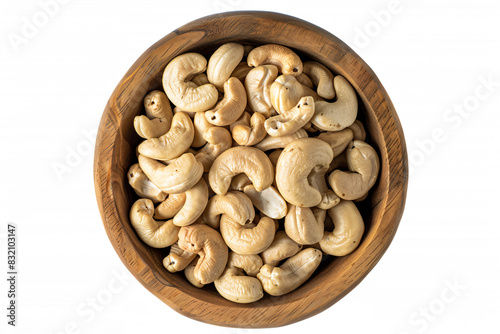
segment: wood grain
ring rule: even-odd
[[[122,79],[112,94],[102,116],[96,143],[94,166],[94,179],[97,199],[103,223],[111,243],[127,268],[147,289],[176,311],[194,319],[217,325],[240,327],[272,327],[286,325],[314,315],[333,305],[355,287],[377,263],[393,239],[404,209],[408,179],[408,168],[406,146],[401,125],[388,95],[382,85],[368,65],[346,45],[330,33],[312,24],[290,16],[267,12],[231,12],[202,18],[187,24],[166,36],[151,47],[136,61]],[[142,100],[150,90],[161,89],[161,76],[165,66],[173,57],[193,50],[208,55],[221,44],[233,41],[258,45],[275,43],[291,47],[304,59],[309,58],[323,63],[334,72],[347,78],[356,90],[360,99],[360,116],[365,123],[370,135],[369,141],[379,152],[381,159],[381,174],[367,201],[360,208],[367,225],[361,245],[350,255],[325,261],[308,282],[292,293],[279,297],[266,296],[254,304],[236,304],[224,299],[211,287],[200,290],[190,285],[180,273],[172,274],[163,269],[161,263],[166,251],[149,248],[140,241],[129,222],[128,213],[135,196],[128,186],[126,173],[135,156],[134,150],[139,140],[133,130],[133,118],[142,112]]]

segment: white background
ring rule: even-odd
[[[0,176],[0,262],[4,278],[6,257],[6,228],[8,221],[17,224],[19,249],[18,327],[6,326],[7,284],[3,277],[0,284],[1,332],[16,333],[126,333],[192,331],[198,330],[204,333],[382,333],[386,334],[447,333],[499,333],[500,326],[494,317],[500,315],[500,221],[498,216],[500,176],[499,144],[500,60],[500,2],[495,0],[455,1],[408,0],[342,1],[272,1],[228,0],[188,1],[60,0],[58,7],[43,9],[48,0],[2,0],[0,7]],[[397,234],[390,248],[376,267],[359,286],[334,306],[314,317],[287,327],[268,330],[243,330],[206,325],[179,315],[143,288],[124,268],[106,236],[96,204],[93,181],[93,139],[106,101],[125,72],[148,47],[179,26],[200,17],[222,11],[251,9],[278,11],[310,21],[336,35],[357,51],[376,73],[386,88],[398,112],[406,135],[411,171],[406,208]],[[37,31],[25,29],[29,23],[38,24]],[[66,165],[64,172],[54,169]]]

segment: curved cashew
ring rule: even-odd
[[[238,191],[243,192],[245,186],[252,184],[252,182],[248,177],[246,174],[240,174],[233,177],[233,178],[230,185],[229,190],[234,191]]]
[[[366,132],[364,127],[362,123],[358,120],[356,120],[349,128],[352,130],[353,134],[353,140],[358,140],[365,141],[366,137]]]
[[[184,112],[185,113],[192,119],[193,119],[197,112],[195,111],[187,111],[182,109],[178,107],[174,107],[173,112],[174,115],[180,112]]]
[[[150,181],[140,167],[138,163],[131,166],[127,174],[129,183],[139,197],[151,199],[154,202],[162,202],[166,200],[167,194],[161,191],[154,183]]]
[[[350,172],[346,172],[339,170],[334,170],[330,175],[328,180],[335,193],[341,198],[347,200],[353,200],[363,197],[371,188],[375,183],[377,179],[380,167],[379,159],[377,153],[371,146],[364,142],[356,140],[351,142],[346,152],[347,162]]]
[[[320,250],[312,248],[307,248],[290,258],[280,267],[276,267],[266,264],[262,267],[257,277],[261,281],[264,291],[273,296],[280,296],[288,293],[299,287],[302,284],[312,275],[321,262],[322,254]]]
[[[326,211],[318,208],[314,208],[298,207],[291,205],[286,216],[284,225],[286,233],[291,239],[299,244],[306,245],[314,244],[318,242],[322,239],[324,230],[324,222],[326,215]]]
[[[168,271],[173,273],[184,270],[194,259],[197,255],[197,254],[186,251],[180,248],[176,242],[170,248],[170,253],[163,260],[163,265]]]
[[[297,105],[300,99],[306,96],[311,96],[315,102],[319,99],[318,94],[313,90],[299,83],[295,77],[288,75],[281,75],[272,83],[270,91],[271,101],[273,107],[279,114],[284,113]]]
[[[192,253],[197,253],[200,257],[194,270],[194,276],[201,284],[208,284],[220,277],[226,265],[228,257],[228,249],[221,236],[217,231],[204,224],[194,224],[180,228],[178,235],[179,239],[178,244],[181,249],[188,251]]]
[[[218,88],[222,88],[225,82],[230,78],[231,74],[243,58],[244,54],[244,48],[241,44],[235,43],[226,43],[218,48],[212,55],[208,61],[207,72],[208,80]]]
[[[202,86],[202,85],[210,83],[206,74],[204,73],[198,73],[200,74],[196,74],[191,80],[196,86]]]
[[[255,217],[255,211],[251,200],[244,193],[237,191],[227,192],[225,195],[216,195],[211,198],[210,199],[203,214],[203,219],[206,224],[213,228],[218,229],[219,225],[220,215],[223,214],[227,215],[233,220],[242,225],[253,221]]]
[[[165,134],[169,131],[171,123],[167,123],[166,119],[160,118],[155,118],[151,120],[147,117],[143,115],[134,117],[134,128],[139,136],[146,139],[157,138]]]
[[[238,174],[245,173],[251,180],[257,191],[261,191],[271,185],[273,180],[274,170],[273,166],[266,154],[260,150],[253,147],[240,146],[233,147],[223,152],[220,156],[216,158],[209,172],[209,182],[211,187],[216,194],[223,195],[228,191],[232,178]]]
[[[207,120],[205,116],[205,112],[197,112],[194,117],[193,123],[194,127],[194,136],[193,141],[191,145],[193,147],[200,147],[206,144],[206,140],[203,137],[205,133],[206,133],[208,129],[214,126],[209,122]]]
[[[207,110],[217,103],[218,93],[217,88],[211,84],[207,84],[198,86],[192,82],[187,81],[188,78],[205,71],[207,63],[206,59],[201,55],[197,53],[185,53],[171,60],[164,70],[162,81],[164,90],[171,102],[185,111],[189,111],[194,112]]]
[[[266,118],[276,113],[271,102],[271,86],[278,75],[278,67],[271,65],[266,65],[262,66],[259,66],[249,71],[245,79],[245,83],[244,83],[248,98],[248,103],[251,109],[255,112],[262,113]]]
[[[218,156],[231,147],[232,143],[231,133],[224,128],[220,127],[211,127],[205,132],[204,137],[207,143],[195,156],[198,161],[201,162],[204,168],[204,172],[209,172],[210,169],[213,163]]]
[[[328,68],[321,64],[317,62],[313,61],[304,62],[303,72],[307,74],[312,80],[313,84],[317,86],[317,92],[320,97],[327,99],[333,99],[335,96],[335,92],[333,84],[334,77]]]
[[[299,129],[299,130],[291,134],[279,137],[275,137],[267,135],[266,137],[254,146],[256,148],[262,151],[267,151],[280,148],[283,148],[296,139],[307,138],[308,136],[307,132],[303,129]]]
[[[203,288],[205,284],[203,284],[196,278],[194,273],[195,273],[196,264],[198,263],[199,259],[200,258],[196,255],[195,259],[184,269],[184,274],[187,280],[194,286],[198,288]]]
[[[181,193],[179,194],[169,194],[167,198],[161,203],[156,207],[154,217],[156,219],[170,219],[174,217],[183,207],[186,200],[186,193]]]
[[[130,213],[130,221],[140,239],[148,245],[154,248],[164,248],[169,246],[176,242],[178,238],[177,234],[180,228],[173,224],[173,220],[163,221],[157,221],[153,218],[154,210],[154,205],[152,201],[148,199],[138,199],[132,206]]]
[[[214,282],[215,287],[220,294],[225,298],[236,303],[251,303],[260,300],[264,295],[260,281],[254,277],[242,275],[242,270],[234,267],[227,267],[220,277],[216,280]]]
[[[275,221],[268,217],[263,216],[257,224],[248,224],[242,225],[238,222],[234,220],[227,215],[222,215],[220,221],[220,228],[221,234],[228,247],[233,251],[240,254],[258,254],[265,250],[273,241],[275,233]]]
[[[166,94],[159,90],[155,90],[148,93],[144,99],[144,105],[146,116],[150,119],[158,118],[165,119],[165,123],[170,124],[172,120],[173,115],[171,106]]]
[[[339,75],[334,78],[334,85],[337,96],[337,100],[331,103],[324,101],[317,101],[315,114],[310,121],[321,130],[330,131],[339,131],[352,125],[356,119],[358,106],[356,93],[348,81],[342,76]]]
[[[247,146],[252,146],[258,143],[265,137],[267,133],[265,129],[264,124],[266,118],[263,114],[256,112],[251,116],[248,112],[244,112],[238,120],[230,125],[230,130],[234,139],[238,145]]]
[[[269,135],[276,137],[292,134],[302,128],[311,118],[314,114],[314,102],[313,97],[309,96],[301,98],[295,107],[276,116],[271,117],[266,120],[264,124],[266,130]]]
[[[138,158],[140,167],[151,181],[159,188],[163,191],[170,194],[175,194],[182,193],[191,188],[197,183],[202,176],[203,172],[203,167],[201,163],[197,161],[192,153],[185,153],[167,166],[153,159],[140,155]]]
[[[275,238],[269,247],[260,254],[260,258],[261,257],[264,264],[268,264],[272,266],[277,266],[279,262],[296,254],[302,250],[303,245],[297,243],[290,238],[285,231],[277,231],[275,237]]]
[[[236,253],[232,251],[229,253],[227,267],[234,267],[242,270],[249,276],[255,277],[258,273],[263,264],[262,258],[256,254],[247,254],[245,255]]]
[[[243,113],[247,104],[247,97],[245,88],[241,82],[237,78],[231,77],[224,84],[224,98],[216,104],[214,108],[205,112],[205,116],[208,122],[215,125],[222,126],[229,125],[237,120]]]
[[[173,223],[178,226],[186,226],[191,224],[195,222],[202,214],[207,204],[208,200],[208,188],[206,183],[204,179],[201,177],[197,184],[185,192],[186,198],[184,204],[177,214],[173,217]]]
[[[347,170],[348,168],[346,154],[346,150],[339,154],[341,155],[335,156],[330,165],[328,172],[330,172],[337,169],[343,170]]]
[[[333,158],[333,152],[330,146],[325,142],[315,138],[303,138],[298,139],[287,145],[279,157],[276,169],[276,181],[279,191],[286,201],[296,206],[309,207],[315,206],[321,203],[322,199],[322,193],[313,186],[309,184],[308,176],[314,168],[319,169],[324,167],[328,167]]]
[[[277,162],[283,150],[284,149],[277,149],[272,152],[268,154],[268,156],[274,167],[276,168]]]
[[[319,191],[322,197],[321,202],[317,206],[318,208],[326,210],[336,205],[340,202],[340,198],[336,195],[334,191],[328,188],[325,176],[326,172],[329,170],[329,166],[315,166],[311,171],[307,178],[310,185],[315,188]]]
[[[352,201],[347,201],[343,200],[336,206],[328,210],[328,214],[332,220],[335,227],[332,232],[325,231],[323,237],[320,242],[320,247],[325,253],[336,256],[343,256],[349,254],[357,248],[364,232],[364,224],[363,219],[356,206]]]
[[[308,75],[303,72],[299,75],[295,77],[299,83],[300,83],[304,86],[309,87],[307,88],[313,89],[313,83],[309,77]]]
[[[255,207],[265,215],[273,219],[280,219],[284,217],[287,213],[287,206],[286,202],[279,192],[272,186],[269,187],[259,192],[255,188],[253,184],[251,184],[244,187],[243,192],[248,196]]]
[[[153,138],[143,141],[138,147],[139,153],[150,158],[161,160],[170,160],[178,157],[186,151],[192,143],[194,136],[194,129],[193,124],[189,116],[185,113],[179,112],[174,115],[171,128],[167,133],[158,138]]]
[[[290,49],[284,46],[273,44],[258,46],[250,52],[247,58],[248,65],[254,67],[269,64],[277,66],[280,72],[284,74],[297,76],[302,73],[303,67],[302,61],[297,54],[296,54]]]
[[[332,147],[334,153],[334,157],[338,156],[346,149],[349,144],[353,139],[353,131],[349,128],[336,132],[325,132],[320,134],[317,138],[326,142]]]
[[[247,65],[246,61],[241,61],[236,67],[231,74],[230,77],[235,77],[241,81],[243,84],[244,82],[246,77],[249,71],[253,68]]]

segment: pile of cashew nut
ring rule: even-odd
[[[140,198],[130,208],[130,221],[141,240],[152,248],[166,248],[163,266],[171,273],[184,271],[187,281],[199,288],[211,283],[224,298],[239,303],[255,302],[263,297],[265,292],[273,296],[284,295],[297,288],[309,278],[327,256],[343,256],[353,252],[360,243],[364,230],[363,218],[354,202],[364,200],[377,179],[380,163],[375,149],[365,142],[366,134],[363,124],[357,119],[358,103],[356,92],[347,80],[316,61],[303,61],[288,47],[273,44],[254,47],[230,43],[220,46],[208,60],[199,53],[186,53],[175,58],[166,65],[162,80],[164,91],[152,90],[144,99],[145,114],[134,118],[134,127],[138,135],[144,139],[136,149],[138,163],[131,165],[128,174],[129,184]]]

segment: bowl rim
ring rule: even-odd
[[[131,67],[114,90],[103,113],[96,140],[94,162],[94,183],[99,210],[108,237],[118,255],[129,271],[152,293],[176,311],[193,319],[216,325],[253,328],[282,326],[299,321],[314,315],[333,305],[358,285],[377,263],[388,248],[396,232],[404,210],[408,180],[408,161],[404,136],[396,111],[386,91],[373,71],[355,52],[339,39],[327,31],[299,18],[274,12],[258,11],[237,11],[206,16],[186,24],[161,39],[145,51]],[[379,185],[382,200],[372,205],[378,211],[380,222],[369,240],[365,234],[363,241],[355,252],[351,254],[352,263],[342,268],[345,285],[341,288],[328,285],[309,292],[307,297],[260,307],[232,303],[223,305],[195,298],[184,290],[157,277],[142,255],[134,247],[129,235],[120,229],[121,224],[114,196],[116,189],[111,167],[114,162],[116,142],[120,140],[120,126],[124,111],[123,105],[119,103],[134,76],[141,75],[141,69],[155,60],[156,52],[162,51],[177,55],[184,52],[206,37],[216,33],[216,25],[249,24],[257,22],[281,26],[283,33],[293,33],[299,31],[324,43],[322,48],[328,48],[337,55],[335,72],[344,76],[354,87],[365,106],[372,109],[366,111],[375,121],[380,130],[378,134],[385,150],[381,150],[381,167],[387,169],[385,177],[380,176]],[[183,37],[188,39],[180,50],[169,50],[166,46],[174,40]],[[374,240],[377,231],[384,237],[383,242]],[[287,46],[297,49],[297,41],[291,41]],[[224,39],[235,38],[228,32]],[[346,64],[356,69],[348,72]],[[360,270],[353,276],[351,271]],[[128,166],[122,166],[126,173]],[[324,288],[331,288],[327,294]]]

